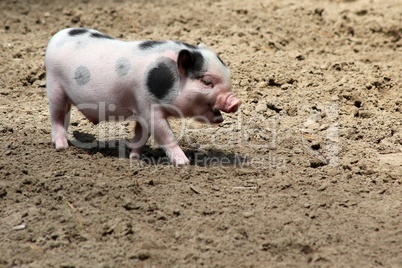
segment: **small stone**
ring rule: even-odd
[[[292,85],[288,83],[286,83],[282,85],[279,87],[283,90],[289,90],[287,89],[291,88]]]
[[[254,216],[254,212],[251,211],[247,211],[243,213],[243,215],[245,218],[249,218],[253,216]]]
[[[199,194],[201,193],[200,189],[198,187],[191,185],[190,184],[190,188],[194,193]]]
[[[174,237],[175,239],[179,239],[181,236],[180,232],[176,231],[175,233],[174,231]]]
[[[127,201],[123,206],[126,210],[132,210],[136,209],[136,208],[135,204],[131,201]]]
[[[328,185],[323,185],[316,190],[321,191],[322,191],[326,190],[327,186]]]
[[[218,186],[214,186],[213,185],[212,190],[216,191],[220,191],[220,188]]]
[[[22,224],[15,226],[11,229],[15,230],[19,231],[17,230],[22,230],[26,228],[26,225],[25,224]]]
[[[329,128],[329,125],[327,124],[322,124],[319,129],[321,131],[323,131]]]
[[[176,216],[180,216],[181,214],[180,210],[176,208],[176,209],[173,210],[173,214]]]
[[[379,191],[378,190],[378,194],[384,194],[387,190],[388,189],[383,189]]]
[[[46,81],[42,80],[36,80],[33,84],[33,86],[40,88],[45,88],[46,86]]]
[[[161,211],[157,211],[157,220],[160,220],[164,221],[168,220],[167,216],[162,212]]]
[[[211,238],[206,238],[205,241],[206,244],[211,244],[215,241]]]

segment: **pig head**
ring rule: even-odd
[[[194,117],[196,120],[214,124],[223,122],[223,118],[221,112],[230,113],[236,112],[242,102],[235,97],[231,89],[231,85],[230,70],[222,60],[213,52],[207,49],[204,44],[196,50],[181,50],[178,55],[177,63],[178,69],[181,79],[181,92],[172,104],[180,108],[184,116],[190,117]]]

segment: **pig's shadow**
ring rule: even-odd
[[[124,139],[117,140],[117,139],[105,141],[105,142],[96,140],[94,135],[78,131],[74,131],[73,134],[75,140],[69,140],[70,145],[86,152],[91,155],[99,153],[106,157],[129,158],[129,148],[127,147],[128,141]],[[213,149],[202,150],[196,149],[182,149],[190,161],[190,165],[203,166],[233,166],[242,165],[248,162],[247,157],[236,153]],[[153,148],[148,145],[144,145],[143,152],[139,160],[146,164],[153,165],[169,165],[171,164],[164,150],[160,148]]]

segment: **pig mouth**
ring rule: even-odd
[[[219,112],[221,111],[212,107],[211,108],[213,116],[213,120],[212,121],[213,123],[218,124],[222,122],[223,122],[223,117],[221,112]]]
[[[218,109],[213,107],[213,105],[209,104],[209,108],[205,113],[198,117],[195,117],[196,121],[212,124],[218,124],[224,121],[221,111]]]

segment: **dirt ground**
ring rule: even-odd
[[[0,267],[333,267],[402,267],[402,2],[398,0],[301,0],[270,1],[266,0],[134,1],[123,0],[99,1],[1,0],[0,5],[1,24],[0,35]],[[162,150],[150,142],[141,161],[130,161],[124,144],[133,136],[133,122],[93,125],[74,109],[69,133],[72,145],[68,150],[57,152],[52,145],[49,115],[47,105],[45,72],[41,68],[47,43],[53,34],[64,28],[77,26],[94,28],[116,38],[127,40],[179,40],[194,44],[203,42],[219,54],[231,68],[233,89],[244,104],[236,114],[225,115],[225,121],[217,127],[199,124],[191,120],[171,120],[183,150],[193,163],[184,169],[169,165]]]

